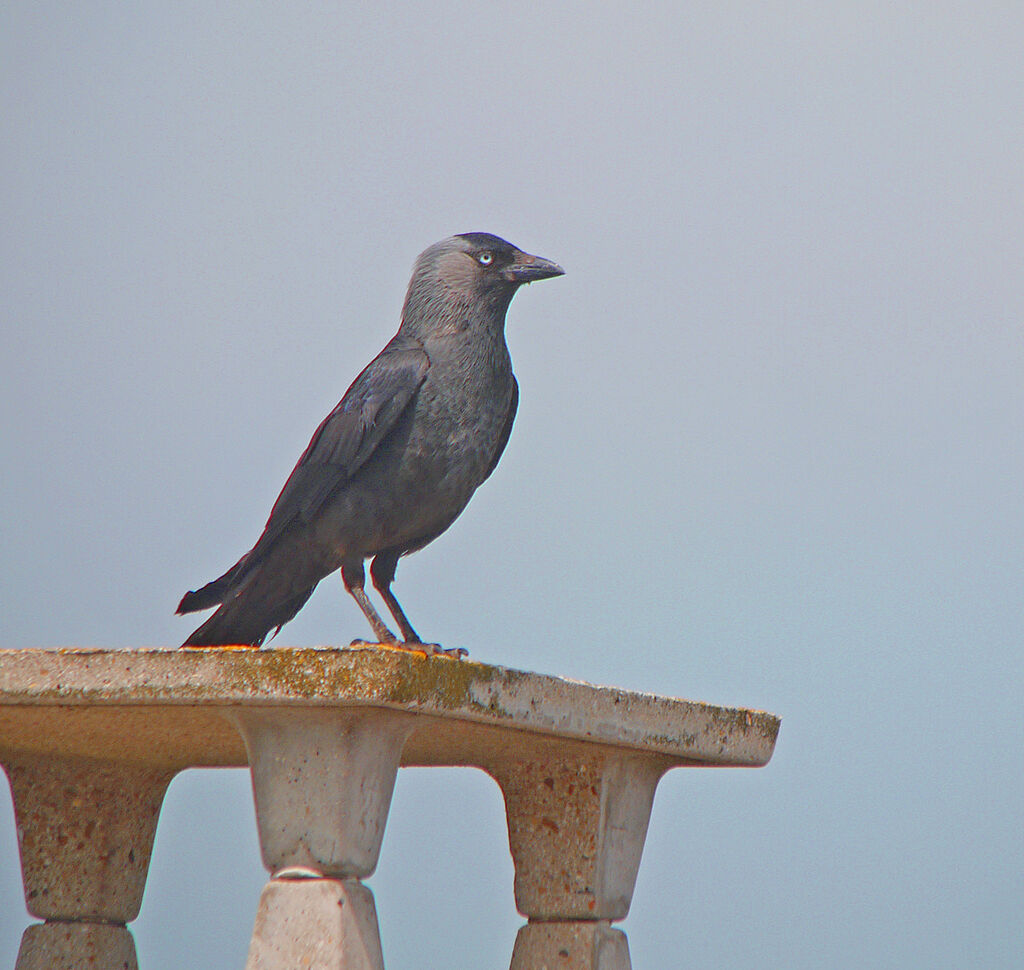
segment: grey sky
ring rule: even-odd
[[[1017,4],[649,4],[630,13],[592,4],[298,5],[142,3],[7,4],[0,13],[0,291],[2,295],[0,646],[178,644],[195,625],[172,614],[181,593],[218,574],[250,546],[311,431],[395,329],[412,260],[429,243],[457,231],[488,230],[563,264],[567,277],[520,293],[509,312],[509,340],[522,392],[520,415],[501,465],[450,533],[400,566],[395,590],[422,632],[488,661],[665,694],[770,709],[784,718],[775,760],[759,772],[674,771],[661,784],[627,931],[635,967],[1010,967],[1020,965],[1024,787],[1021,777],[1024,319],[1024,15]],[[374,888],[389,968],[507,967],[518,918],[498,787],[480,773],[418,770],[401,774]],[[136,939],[143,969],[241,966],[262,881],[246,774],[189,772],[171,784]],[[278,643],[345,643],[367,629],[339,581],[327,580]],[[9,794],[0,792],[0,965],[13,965],[24,914]]]

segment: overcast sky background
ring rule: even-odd
[[[783,726],[773,762],[760,771],[673,771],[660,784],[631,914],[626,921],[634,967],[1019,968],[1024,946],[1023,654],[1024,478],[1024,14],[1019,4],[652,4],[625,12],[594,4],[356,4],[144,3],[5,4],[0,12],[3,377],[0,383],[0,646],[177,645],[197,623],[172,615],[181,593],[216,576],[250,546],[310,433],[395,329],[411,265],[423,247],[454,232],[488,230],[564,265],[567,276],[521,291],[509,311],[508,336],[523,397],[515,429],[499,468],[449,533],[399,567],[396,591],[420,632],[488,662],[781,714]],[[374,889],[389,970],[506,969],[518,925],[500,791],[482,772],[419,769],[401,772]],[[242,967],[262,883],[248,775],[239,769],[179,775],[167,794],[136,939],[141,970]],[[344,643],[369,631],[339,580],[328,579],[275,644]],[[12,966],[25,924],[10,798],[0,790],[0,966]]]

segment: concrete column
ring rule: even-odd
[[[22,939],[15,970],[77,970],[81,968],[137,968],[134,942],[125,925],[139,914],[160,806],[174,770],[72,757],[19,756],[5,763],[13,797],[27,909],[46,923],[29,926]]]
[[[254,708],[236,712],[235,718],[244,737],[251,767],[262,856],[271,877],[261,896],[246,968],[255,970],[384,970],[373,893],[361,883],[376,867],[402,749],[413,727],[414,717],[403,713],[366,709],[327,708],[296,710]]]
[[[518,933],[510,970],[534,970],[546,966],[563,970],[631,970],[626,935],[610,926],[628,914],[646,835],[656,783],[669,765],[663,758],[597,749],[589,753],[578,747],[554,750],[540,759],[502,762],[489,768],[501,787],[505,798],[511,851],[515,867],[515,894],[517,909],[530,920]]]
[[[609,921],[563,921],[559,922],[530,922],[521,928],[516,938],[510,970],[564,970],[632,970],[626,933],[611,927]]]

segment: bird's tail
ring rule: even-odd
[[[183,646],[248,645],[260,646],[271,632],[291,620],[309,598],[324,573],[314,572],[308,567],[297,574],[294,567],[299,558],[292,555],[294,550],[278,546],[260,561],[252,562],[252,552],[245,556],[222,576],[198,590],[185,594],[176,611],[180,614],[204,609],[220,604],[215,613],[188,637]]]
[[[221,603],[242,584],[250,567],[251,552],[245,555],[224,574],[196,591],[189,591],[182,598],[176,610],[176,614],[181,615],[210,608]]]
[[[283,602],[269,603],[256,603],[243,591],[220,606],[212,616],[188,637],[183,646],[212,646],[235,645],[260,646],[271,632],[276,631],[295,616],[311,595],[315,588],[315,584]]]

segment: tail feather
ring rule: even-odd
[[[189,591],[182,598],[176,610],[176,614],[180,615],[207,609],[224,602],[227,598],[244,580],[249,569],[251,552],[245,555],[224,574],[196,591]]]
[[[211,617],[189,636],[183,646],[210,646],[237,645],[260,646],[271,632],[276,631],[295,616],[312,594],[315,584],[282,602],[256,602],[243,591],[219,607]]]
[[[178,613],[191,612],[219,604],[218,609],[186,641],[185,646],[243,645],[260,646],[271,632],[291,620],[309,598],[320,580],[332,569],[315,556],[300,533],[280,539],[260,560],[254,561],[251,551],[225,574],[197,591],[186,594],[178,608]]]

